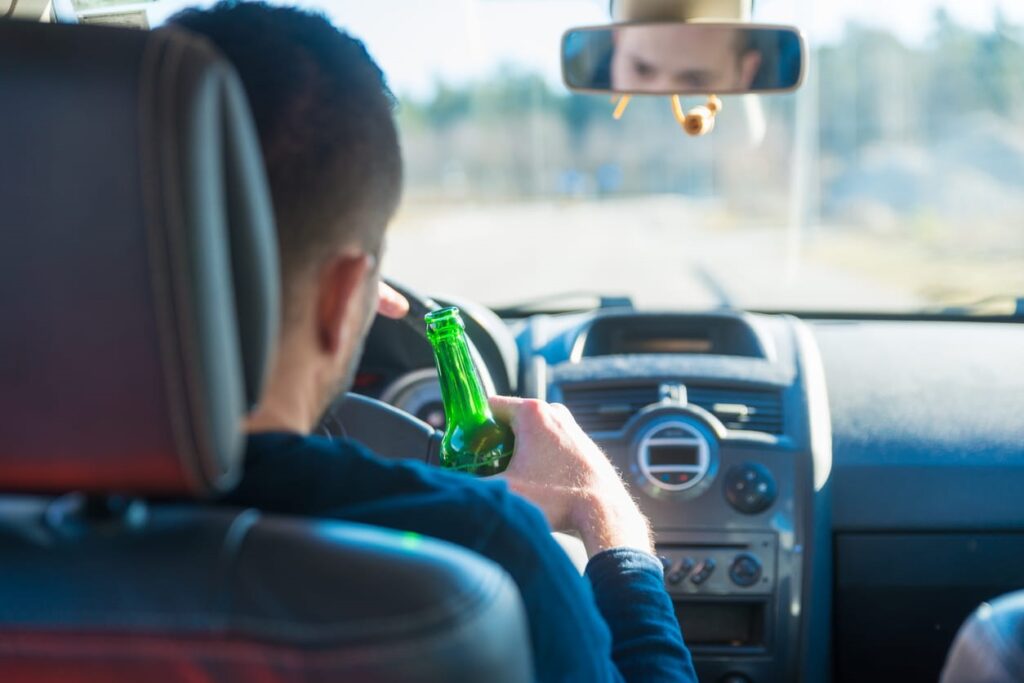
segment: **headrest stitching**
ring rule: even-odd
[[[160,185],[167,174],[160,174],[162,126],[153,123],[156,117],[167,117],[166,106],[174,99],[159,97],[163,62],[178,62],[179,55],[170,53],[175,41],[164,31],[154,31],[145,44],[140,72],[140,147],[141,179],[144,195],[143,203],[149,248],[151,281],[153,286],[160,348],[171,427],[182,471],[192,490],[205,490],[204,477],[196,470],[197,460],[195,430],[190,428],[190,418],[195,416],[195,410],[189,410],[187,390],[179,373],[187,356],[183,347],[185,334],[178,334],[175,325],[175,308],[181,306],[183,297],[177,295],[171,305],[174,266],[167,242],[172,231],[165,214],[175,205],[174,197],[169,201],[160,202]]]
[[[182,333],[179,338],[183,361],[184,385],[188,399],[187,406],[190,412],[191,435],[194,440],[195,448],[185,464],[203,488],[211,488],[219,474],[204,466],[203,454],[214,454],[216,450],[208,440],[209,433],[208,412],[203,409],[205,398],[200,390],[202,384],[203,358],[196,348],[197,336],[194,323],[191,275],[185,267],[171,267],[169,274],[174,288],[179,327]],[[171,50],[165,64],[166,70],[158,82],[164,83],[165,105],[162,109],[170,120],[168,128],[174,131],[174,136],[160,136],[164,143],[162,159],[171,171],[161,176],[165,183],[166,197],[172,198],[166,207],[168,240],[172,254],[172,262],[181,265],[189,262],[189,257],[183,256],[190,246],[183,241],[187,230],[183,209],[184,193],[181,187],[182,164],[180,157],[180,122],[177,116],[178,108],[166,105],[175,102],[175,87],[179,84],[182,60],[187,45],[196,46],[192,41],[187,42],[180,36],[173,36],[167,42]]]

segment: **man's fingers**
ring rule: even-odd
[[[494,415],[498,420],[514,426],[518,412],[524,400],[519,398],[503,396],[494,396],[489,398],[489,404]]]
[[[409,313],[409,303],[406,298],[383,281],[379,285],[378,313],[383,316],[394,319],[400,319]]]
[[[552,403],[548,405],[550,405],[553,410],[561,415],[566,418],[573,419],[573,417],[567,406],[562,403]]]

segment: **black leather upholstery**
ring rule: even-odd
[[[0,498],[0,679],[43,682],[186,681],[469,681],[528,682],[532,665],[518,594],[507,575],[493,564],[447,544],[413,535],[405,536],[359,525],[264,517],[254,511],[204,509],[189,505],[159,505],[105,518],[82,510],[74,499]]]
[[[979,607],[964,624],[958,633],[948,656],[941,678],[941,683],[1018,683],[1024,680],[1024,591],[1019,591],[1001,597]]]
[[[258,395],[276,325],[278,291],[272,215],[244,93],[233,72],[206,43],[182,33],[5,22],[0,25],[0,121],[5,129],[0,141],[0,345],[0,486],[9,490],[43,491],[115,489],[148,493],[207,493],[234,482],[241,445],[238,423]]]
[[[252,681],[488,681],[518,683],[529,680],[532,666],[521,599],[508,576],[491,562],[441,541],[337,522],[264,516],[256,512],[183,501],[229,488],[240,466],[242,416],[257,395],[276,327],[277,281],[273,228],[258,149],[242,92],[232,71],[205,42],[178,32],[0,23],[0,191],[0,494],[0,557],[0,680],[73,683]]]

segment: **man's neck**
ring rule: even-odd
[[[307,434],[310,430],[310,422],[286,409],[286,406],[275,404],[265,398],[247,418],[245,422],[245,429],[247,433],[270,432],[290,432],[302,434]]]
[[[250,433],[258,432],[281,431],[308,434],[314,426],[321,410],[316,384],[308,378],[310,371],[299,364],[289,363],[283,358],[286,354],[278,353],[266,384],[261,401],[248,417],[245,424],[246,431]]]

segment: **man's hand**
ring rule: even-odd
[[[409,303],[404,296],[384,282],[382,280],[379,284],[378,314],[393,319],[400,319],[409,313]]]
[[[540,507],[555,531],[578,531],[590,557],[612,547],[630,547],[653,552],[649,524],[626,489],[618,473],[598,447],[582,430],[564,405],[506,397],[492,397],[489,402],[496,417],[510,424],[516,437],[514,454],[507,469],[500,476],[508,482],[510,488]]]

